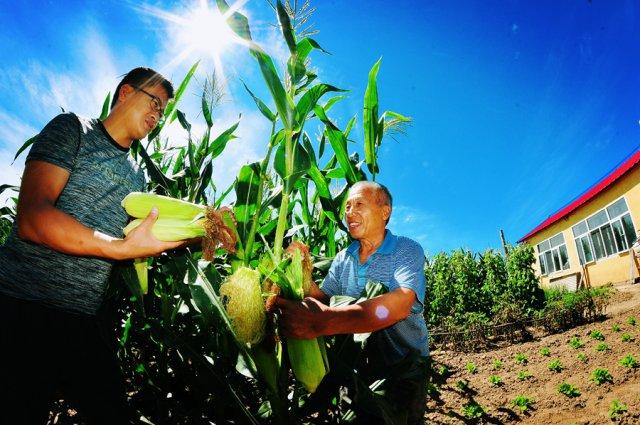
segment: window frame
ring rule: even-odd
[[[546,276],[557,273],[563,272],[571,268],[570,259],[568,254],[567,243],[562,231],[536,244],[537,257],[539,265],[541,276]],[[551,240],[558,238],[560,235],[562,240],[563,241],[552,247]],[[562,256],[560,251],[563,247],[566,255],[566,263],[562,263]],[[545,245],[545,249],[541,251],[540,246]],[[555,266],[559,263],[559,267]]]
[[[637,230],[625,196],[621,196],[605,206],[572,226],[571,230],[581,266],[618,256],[630,249],[629,238],[623,219],[628,215],[632,226],[634,227],[634,234]],[[618,202],[623,199],[626,210],[613,217],[610,214],[609,208]],[[591,228],[589,224],[589,220],[603,213],[606,217],[607,221]],[[581,245],[583,238],[587,240],[591,254],[592,259],[588,262]],[[622,230],[621,239],[627,246],[621,248],[615,232],[616,224],[619,230]],[[600,243],[603,256],[597,256],[596,244],[594,242],[594,235],[599,238],[596,242]],[[607,230],[610,234],[610,242],[615,252],[609,253],[610,249],[607,246]],[[574,229],[582,225],[587,229],[577,235]]]

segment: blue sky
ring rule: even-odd
[[[378,79],[381,110],[392,110],[411,116],[414,120],[406,135],[384,140],[380,156],[381,172],[378,180],[388,185],[394,195],[395,207],[390,229],[418,240],[429,254],[464,247],[477,251],[500,246],[498,230],[502,228],[512,243],[601,178],[640,145],[640,4],[633,1],[455,1],[352,1],[325,0],[312,2],[317,9],[311,20],[319,33],[313,37],[332,55],[315,54],[312,61],[322,81],[350,90],[348,99],[336,105],[332,115],[341,127],[356,113],[361,123],[362,101],[369,69],[380,56],[383,60]],[[204,126],[198,112],[198,89],[215,64],[200,44],[182,63],[174,61],[188,44],[190,30],[159,18],[158,10],[184,17],[199,6],[197,1],[149,2],[113,1],[17,2],[0,6],[0,102],[0,183],[17,183],[25,157],[10,165],[15,149],[63,108],[88,116],[96,116],[106,93],[114,89],[120,75],[141,64],[159,69],[177,84],[194,61],[203,57],[196,80],[189,90],[182,106],[196,131]],[[242,115],[238,138],[216,162],[214,176],[219,187],[227,187],[242,164],[259,159],[264,154],[269,127],[240,86],[240,77],[265,100],[269,100],[255,65],[244,49],[236,45],[222,50],[220,56],[227,83],[225,100],[216,113],[216,128],[221,131]],[[265,1],[249,0],[241,7],[251,20],[255,38],[280,62],[287,50],[278,36],[273,12]],[[173,144],[184,143],[185,135],[177,125],[168,130]],[[362,150],[362,126],[353,129],[354,148]]]

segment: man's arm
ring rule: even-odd
[[[151,228],[157,217],[157,212],[149,215],[142,224],[124,239],[115,238],[85,226],[71,216],[56,208],[55,204],[70,177],[70,172],[63,168],[44,161],[34,160],[27,162],[22,180],[18,203],[17,217],[18,237],[42,245],[63,253],[80,256],[94,256],[118,260],[159,255],[164,251],[176,248],[184,244],[184,242],[161,242],[151,235]]]
[[[279,309],[281,313],[279,323],[281,332],[286,336],[304,339],[310,339],[319,336],[340,334],[373,332],[388,327],[409,316],[412,306],[416,299],[416,295],[413,290],[405,288],[399,288],[386,294],[352,305],[336,307],[330,307],[324,304],[314,297],[307,297],[301,303],[278,297],[271,311]]]

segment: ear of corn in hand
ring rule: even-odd
[[[208,260],[212,259],[216,249],[220,247],[231,253],[235,252],[237,237],[233,212],[228,208],[217,209],[163,196],[150,193],[132,192],[123,199],[122,204],[127,213],[136,219],[127,225],[124,230],[125,235],[140,225],[154,207],[158,208],[158,218],[152,229],[152,234],[158,239],[164,241],[176,241],[202,237],[203,257]]]
[[[231,275],[230,275],[220,287],[220,294],[227,313],[233,325],[237,337],[241,342],[251,344],[256,344],[261,341],[264,335],[266,322],[266,316],[260,280],[260,272],[246,267],[240,267]]]

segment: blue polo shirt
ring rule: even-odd
[[[429,356],[427,327],[423,315],[423,301],[425,297],[424,254],[422,247],[416,242],[406,237],[394,235],[387,229],[383,242],[364,264],[360,264],[359,257],[360,241],[355,241],[336,255],[321,287],[322,291],[329,296],[344,295],[358,298],[368,281],[382,282],[390,292],[399,288],[407,288],[416,292],[416,300],[408,317],[387,328],[378,331],[378,339],[383,357],[388,364],[395,363],[413,351],[423,356]]]

